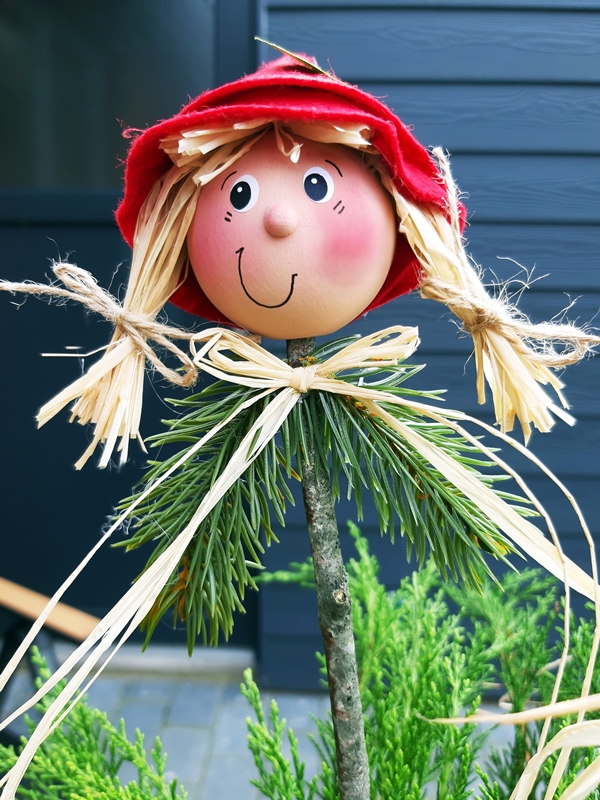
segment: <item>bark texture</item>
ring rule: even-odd
[[[370,794],[369,770],[364,735],[364,727],[359,689],[348,579],[342,555],[329,474],[323,469],[317,470],[314,443],[310,443],[303,466],[303,497],[314,565],[319,623],[324,643],[333,723],[335,735],[339,787],[341,800],[369,800]],[[288,361],[293,367],[301,365],[301,360],[314,350],[315,339],[288,340]]]

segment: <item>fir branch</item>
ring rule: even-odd
[[[197,636],[215,645],[221,632],[226,638],[232,631],[234,612],[243,610],[244,591],[257,588],[252,570],[261,569],[261,531],[267,544],[276,539],[272,519],[284,526],[286,505],[294,500],[287,481],[302,479],[310,441],[315,443],[316,471],[328,475],[336,499],[344,492],[354,498],[360,519],[364,489],[373,497],[381,531],[393,539],[397,530],[405,537],[408,557],[414,552],[422,565],[429,551],[441,573],[477,586],[488,553],[503,561],[514,548],[480,510],[398,434],[352,397],[312,390],[301,397],[285,421],[280,432],[204,520],[186,552],[180,566],[158,598],[145,623],[148,640],[163,614],[169,610],[186,624],[190,651]],[[162,482],[140,505],[127,539],[119,544],[129,550],[153,541],[154,548],[147,565],[152,564],[191,519],[199,503],[235,453],[238,444],[270,400],[256,390],[218,380],[196,395],[172,403],[183,412],[178,418],[165,422],[167,430],[149,441],[151,446],[162,449],[163,459],[151,461],[145,485],[164,475],[186,451],[243,405],[254,398],[258,401],[246,407],[199,451]],[[445,425],[428,420],[417,411],[383,402],[384,409],[415,429],[490,487],[506,477],[486,472],[492,464],[480,454],[476,447]],[[374,365],[335,376],[351,385],[363,383],[373,389],[411,397],[436,398],[440,392],[415,392],[404,385],[421,367],[411,365]],[[348,338],[319,347],[306,362],[322,361],[348,344]],[[497,492],[525,516],[533,513],[523,498]],[[139,495],[140,491],[120,504],[123,510]]]

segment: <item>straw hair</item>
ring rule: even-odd
[[[577,363],[600,342],[600,338],[569,324],[533,324],[501,296],[492,298],[485,289],[476,270],[466,254],[461,237],[458,191],[452,177],[447,156],[437,147],[433,152],[440,166],[441,178],[447,190],[447,217],[436,208],[418,205],[400,193],[385,172],[380,172],[384,184],[394,198],[400,223],[399,229],[407,238],[423,270],[423,278],[419,288],[422,296],[445,304],[463,322],[463,328],[473,339],[476,370],[476,384],[479,403],[485,403],[485,381],[490,385],[497,422],[503,432],[512,431],[516,417],[521,425],[526,443],[529,439],[531,423],[542,432],[548,432],[554,424],[552,413],[572,425],[575,420],[554,402],[541,386],[549,385],[554,389],[562,406],[568,406],[560,391],[564,384],[549,370]],[[556,342],[564,347],[560,352],[554,349]]]
[[[80,470],[101,442],[105,444],[98,467],[106,468],[115,449],[121,453],[121,464],[127,460],[130,439],[137,438],[143,446],[139,431],[143,400],[143,388],[146,359],[165,378],[175,385],[190,386],[196,381],[197,371],[189,357],[163,339],[155,342],[175,353],[185,368],[182,373],[165,367],[148,343],[148,334],[156,317],[185,278],[189,267],[186,237],[201,189],[243,155],[270,130],[274,127],[278,149],[295,163],[299,160],[302,145],[298,140],[299,136],[327,143],[335,142],[359,149],[371,149],[369,140],[363,136],[364,125],[336,126],[326,123],[284,125],[266,120],[256,120],[221,129],[187,131],[163,141],[162,146],[174,162],[174,166],[156,182],[140,212],[134,238],[131,270],[122,310],[113,308],[102,298],[88,302],[95,282],[79,275],[74,278],[79,287],[80,300],[93,310],[100,312],[115,325],[115,332],[102,358],[84,375],[43,406],[38,416],[39,426],[43,425],[73,400],[70,420],[94,426],[92,441],[75,466]],[[73,282],[73,266],[60,264],[56,274]],[[131,325],[132,313],[141,324]],[[96,295],[104,291],[96,285]],[[1,288],[10,290],[6,283]]]
[[[569,325],[547,324],[533,325],[501,297],[490,297],[465,252],[460,233],[458,194],[446,157],[441,150],[434,151],[447,193],[447,216],[434,207],[419,205],[400,193],[382,165],[376,150],[370,143],[371,131],[362,124],[286,123],[258,119],[219,128],[189,130],[163,140],[161,146],[173,162],[173,167],[155,184],[141,210],[134,239],[131,273],[123,306],[114,308],[101,288],[81,270],[74,280],[87,285],[74,290],[79,300],[114,323],[115,333],[102,358],[83,376],[42,407],[37,420],[41,426],[72,401],[71,420],[95,426],[92,441],[75,466],[81,469],[100,443],[105,443],[99,466],[106,467],[115,449],[121,452],[121,464],[127,460],[130,438],[137,438],[142,443],[139,430],[143,398],[145,359],[169,382],[186,387],[195,382],[198,372],[188,356],[168,339],[189,337],[172,329],[166,336],[161,325],[152,338],[152,325],[161,310],[185,278],[189,268],[186,239],[201,188],[245,154],[272,129],[280,152],[296,163],[301,156],[302,139],[345,145],[365,153],[365,163],[378,174],[395,201],[400,233],[404,233],[423,270],[421,296],[446,304],[463,322],[463,327],[473,338],[479,403],[485,402],[485,381],[491,388],[496,417],[502,431],[512,431],[516,417],[520,422],[527,442],[531,424],[546,432],[554,425],[553,413],[571,425],[575,420],[557,405],[541,386],[551,385],[564,408],[568,405],[560,393],[562,384],[550,370],[578,362],[600,338]],[[183,365],[183,372],[167,368],[148,343],[149,336],[161,347],[171,351]],[[0,289],[52,295],[49,287],[3,283]],[[72,279],[75,268],[61,263],[59,277]],[[553,346],[557,341],[565,346],[558,353]]]
[[[132,315],[144,322],[152,322],[184,278],[187,259],[185,237],[194,212],[199,190],[186,170],[174,166],[156,183],[141,210],[135,234],[131,270],[123,307],[108,316],[115,325],[115,331],[105,354],[87,373],[42,407],[38,416],[39,426],[43,425],[72,400],[76,400],[71,412],[71,421],[77,419],[82,425],[91,422],[94,426],[93,440],[75,467],[79,470],[92,454],[99,442],[106,442],[99,466],[106,467],[120,437],[121,463],[127,460],[129,439],[139,435],[146,356],[156,367],[158,360],[150,355],[144,329],[131,324]],[[170,370],[161,372],[170,382],[184,386],[189,385],[196,379],[196,371],[189,359],[183,359],[187,369],[183,374]],[[94,291],[89,284],[85,290]],[[96,286],[98,294],[103,291]]]

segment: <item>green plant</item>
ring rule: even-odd
[[[497,586],[486,583],[481,595],[455,587],[447,588],[463,612],[473,620],[475,628],[490,646],[490,652],[494,654],[496,675],[506,690],[506,699],[514,711],[524,710],[531,703],[544,705],[550,703],[555,681],[554,668],[564,646],[564,617],[562,605],[558,600],[558,583],[538,570],[527,570],[520,574],[507,574],[503,582],[504,592]],[[529,758],[537,750],[543,723],[537,722],[524,726],[515,726],[512,744],[501,751],[492,750],[486,773],[481,771],[483,800],[508,800]],[[569,657],[560,686],[558,700],[567,700],[580,695],[592,647],[594,621],[589,618],[577,618],[571,613]],[[559,797],[583,769],[599,755],[594,748],[578,748],[570,753],[565,771],[554,796]],[[559,756],[557,752],[546,760],[536,782],[536,796],[544,796]],[[554,719],[550,725],[546,741],[550,740],[563,728],[575,722],[575,715]],[[595,665],[590,692],[600,692],[600,661]],[[600,712],[588,712],[585,719],[599,719]],[[595,800],[600,799],[600,788],[587,796]]]
[[[398,591],[389,593],[378,579],[378,564],[356,526],[350,525],[358,556],[348,562],[349,584],[353,606],[353,620],[373,798],[418,800],[429,782],[437,781],[437,800],[460,800],[469,796],[468,784],[475,774],[475,759],[485,737],[470,724],[460,728],[432,725],[427,718],[442,716],[456,716],[466,707],[470,713],[476,710],[485,681],[491,674],[489,650],[480,632],[468,634],[460,623],[458,615],[450,613],[435,567],[431,563],[402,582]],[[257,713],[257,721],[248,720],[249,738],[260,777],[255,783],[266,797],[281,800],[309,797],[314,785],[297,776],[293,792],[286,776],[290,769],[277,746],[282,740],[283,723],[279,719],[276,704],[271,704],[271,729],[261,708],[258,690],[247,672],[243,691]],[[324,763],[314,790],[324,800],[338,798],[335,775],[335,750],[332,725],[329,721],[318,721],[318,736],[314,741]],[[308,565],[298,565],[289,572],[276,574],[279,580],[307,583]],[[280,787],[288,787],[287,795]]]
[[[117,729],[108,720],[106,714],[88,705],[83,696],[69,715],[68,720],[59,726],[39,749],[26,773],[25,782],[17,789],[17,797],[23,800],[185,800],[187,793],[177,784],[177,780],[168,781],[165,777],[166,756],[162,752],[161,742],[157,736],[150,763],[144,749],[144,735],[137,729],[134,743],[127,738],[123,719]],[[18,755],[14,748],[0,746],[0,774],[6,773],[16,762]],[[132,764],[138,774],[137,781],[122,783],[118,773],[125,764]],[[50,675],[43,658],[36,652],[34,659],[41,677],[38,681],[38,688]],[[37,708],[44,713],[62,688],[60,684],[45,696]],[[28,726],[31,732],[36,726],[28,720]]]
[[[524,711],[528,702],[541,699],[540,686],[546,686],[550,693],[555,677],[545,669],[558,654],[551,638],[558,616],[557,581],[535,570],[527,570],[520,574],[513,573],[505,574],[502,587],[486,583],[483,593],[464,592],[459,586],[449,586],[447,591],[459,605],[463,614],[473,621],[475,629],[489,646],[494,659],[496,677],[506,690],[505,697],[515,712]],[[492,750],[488,767],[488,778],[497,785],[492,795],[488,788],[484,789],[484,797],[490,800],[507,800],[531,756],[535,752],[539,739],[540,726],[515,726],[512,746],[502,751]]]
[[[562,607],[558,600],[559,583],[539,570],[525,569],[521,574],[507,572],[499,583],[483,576],[478,589],[441,582],[432,563],[403,581],[397,591],[388,593],[378,579],[378,564],[355,525],[349,525],[359,557],[349,561],[348,569],[371,782],[371,800],[422,800],[428,783],[430,798],[434,781],[436,800],[467,800],[479,776],[478,800],[509,800],[525,765],[539,744],[542,722],[514,727],[511,743],[501,750],[492,749],[484,765],[475,763],[486,735],[474,725],[437,725],[428,720],[474,712],[485,687],[501,686],[514,712],[536,703],[550,703],[555,679],[554,670],[564,643]],[[313,738],[323,764],[315,785],[306,781],[296,749],[294,756],[296,783],[292,785],[282,777],[290,768],[281,752],[285,722],[280,720],[275,702],[271,705],[270,726],[261,708],[260,695],[248,671],[242,690],[258,716],[256,721],[248,719],[251,747],[261,777],[254,784],[271,800],[303,800],[315,794],[324,800],[337,800],[333,730],[330,720],[317,720],[317,736]],[[579,696],[592,646],[594,620],[571,616],[570,655],[561,684],[559,701]],[[279,582],[310,586],[312,566],[309,559],[286,570],[260,576],[260,582]],[[572,750],[556,798],[599,753],[592,748]],[[538,777],[535,796],[543,797],[559,754],[547,759]],[[552,721],[547,740],[576,719],[568,717]],[[590,692],[600,692],[600,663],[596,665]],[[450,614],[446,598],[458,607],[458,613]],[[588,796],[600,800],[600,788]],[[589,713],[587,719],[600,718],[600,713]]]

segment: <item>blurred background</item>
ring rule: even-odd
[[[600,3],[596,0],[379,0],[327,0],[118,0],[86,4],[68,0],[0,0],[0,274],[3,278],[45,280],[52,259],[67,258],[94,273],[101,285],[118,294],[126,280],[129,252],[113,222],[128,143],[122,136],[123,127],[143,128],[171,115],[201,91],[235,79],[278,54],[253,40],[256,33],[289,49],[314,55],[323,67],[375,94],[392,108],[424,144],[447,147],[469,212],[469,252],[486,270],[486,281],[512,278],[515,292],[529,275],[533,281],[519,305],[536,320],[553,318],[578,297],[567,318],[593,324],[600,305]],[[114,506],[143,475],[144,455],[136,452],[128,467],[98,471],[91,462],[79,473],[71,467],[88,442],[89,431],[67,424],[67,411],[38,432],[33,419],[40,406],[93,362],[90,358],[48,359],[39,355],[78,345],[82,354],[109,341],[110,327],[77,308],[49,307],[37,301],[1,296],[2,436],[0,575],[50,595],[97,539]],[[256,650],[265,686],[314,689],[319,683],[314,653],[320,646],[314,597],[310,592],[271,585],[248,597],[247,613],[238,619],[232,642]],[[414,296],[401,298],[349,328],[362,333],[396,323],[420,325],[422,344],[413,360],[428,366],[415,380],[415,387],[448,388],[447,404],[491,421],[490,406],[477,407],[469,342],[458,335],[450,315],[437,305]],[[550,435],[533,434],[532,448],[574,490],[596,535],[599,531],[600,360],[571,367],[565,378],[577,425],[572,430],[560,422]],[[142,568],[146,555],[104,548],[65,600],[98,616],[108,610]],[[569,555],[587,567],[585,546],[565,503],[528,464],[514,460],[551,512]],[[309,555],[301,506],[295,506],[277,544],[264,556],[267,568],[280,568]],[[415,565],[406,564],[404,543],[381,538],[368,511],[363,522],[390,588]],[[147,387],[143,434],[159,431],[160,419],[172,415],[162,399],[175,393],[156,380]],[[168,619],[154,637],[164,643],[185,641]],[[357,516],[351,503],[340,504],[339,523]],[[193,322],[172,307],[168,315],[178,325]],[[11,615],[0,611],[0,636]]]

